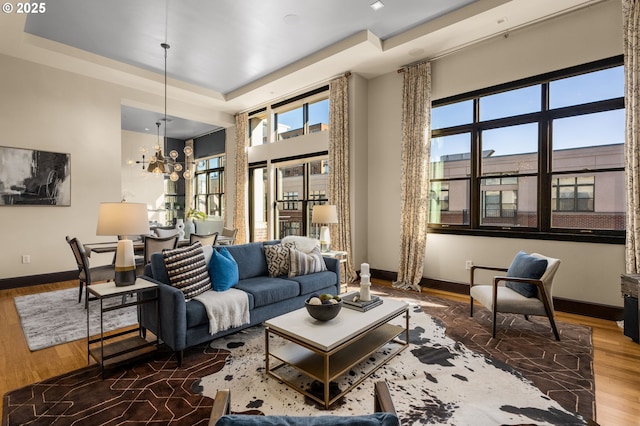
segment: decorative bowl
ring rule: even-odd
[[[309,304],[307,299],[305,302],[305,306],[310,316],[319,321],[328,321],[336,317],[340,311],[342,307],[342,300],[334,304],[321,304],[319,305]]]

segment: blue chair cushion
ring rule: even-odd
[[[211,277],[214,291],[225,291],[237,284],[239,279],[239,272],[237,263],[226,247],[221,247],[213,250],[212,256],[209,262],[209,273]]]
[[[389,413],[375,413],[375,414],[355,416],[332,416],[328,415],[303,417],[297,416],[270,416],[236,415],[227,415],[223,416],[217,421],[216,426],[263,426],[267,425],[280,426],[299,426],[299,425],[312,426],[396,426],[400,425],[399,419],[395,414]]]
[[[506,275],[510,277],[534,279],[539,279],[543,276],[548,264],[547,260],[538,258],[530,255],[521,250],[515,257],[510,266]],[[507,281],[505,286],[528,298],[537,297],[538,287],[532,284]]]

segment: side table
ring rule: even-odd
[[[329,251],[320,253],[325,257],[334,258],[339,260],[341,272],[340,292],[343,293],[347,291],[347,251],[342,251],[331,250]],[[342,268],[344,265],[344,275],[342,272]]]
[[[640,274],[621,274],[621,291],[624,298],[624,335],[630,338],[635,342],[639,342],[640,312],[638,301],[640,286]]]
[[[147,303],[155,303],[157,308],[158,294],[157,284],[138,278],[134,285],[118,287],[112,282],[87,286],[87,290],[99,301],[100,315],[100,333],[94,336],[90,336],[90,311],[92,303],[87,307],[87,344],[88,364],[92,356],[97,361],[104,373],[105,368],[115,366],[136,357],[148,354],[159,349],[160,340],[157,335],[154,340],[148,341],[142,335],[142,330],[140,326],[110,333],[105,336],[104,327],[104,313],[107,312],[132,306],[137,306]],[[123,302],[106,308],[105,301],[115,297],[123,298]],[[140,300],[140,293],[149,291],[155,292],[153,297]],[[124,297],[132,294],[136,294],[136,300],[127,303]],[[132,335],[128,337],[111,341],[110,340],[127,335]]]

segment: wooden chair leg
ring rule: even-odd
[[[492,312],[493,316],[492,323],[492,335],[494,339],[496,336],[496,329],[497,315],[497,311],[494,309]]]
[[[470,317],[474,317],[473,316],[474,300],[472,299],[474,298],[470,297]]]
[[[555,337],[557,341],[560,341],[560,337],[553,317],[554,316],[548,315],[549,320]]]

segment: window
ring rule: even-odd
[[[585,177],[566,177],[554,179],[552,189],[552,211],[586,212],[594,212],[594,190],[595,176],[587,176]]]
[[[197,161],[194,182],[194,193],[196,209],[200,210],[209,215],[224,216],[224,189],[225,185],[224,178],[224,172],[225,156],[222,155],[211,158]]]
[[[276,168],[277,179],[276,186],[276,208],[277,226],[275,234],[278,239],[288,235],[299,235],[317,238],[319,231],[319,227],[311,223],[311,214],[313,206],[327,203],[328,169],[328,159],[324,158],[291,163]]]
[[[276,140],[281,140],[293,138],[302,135],[329,130],[329,111],[328,86],[323,87],[296,97],[271,106],[274,113],[274,124]]]
[[[495,234],[521,232],[560,235],[564,233],[594,236],[593,240],[624,235],[624,138],[625,120],[624,97],[624,70],[621,57],[616,57],[450,98],[435,101],[432,106],[431,181],[429,208],[429,223],[432,230],[450,229],[446,232],[487,231]]]
[[[266,108],[265,108],[251,114],[249,118],[249,132],[250,146],[256,146],[268,143],[268,128]]]

